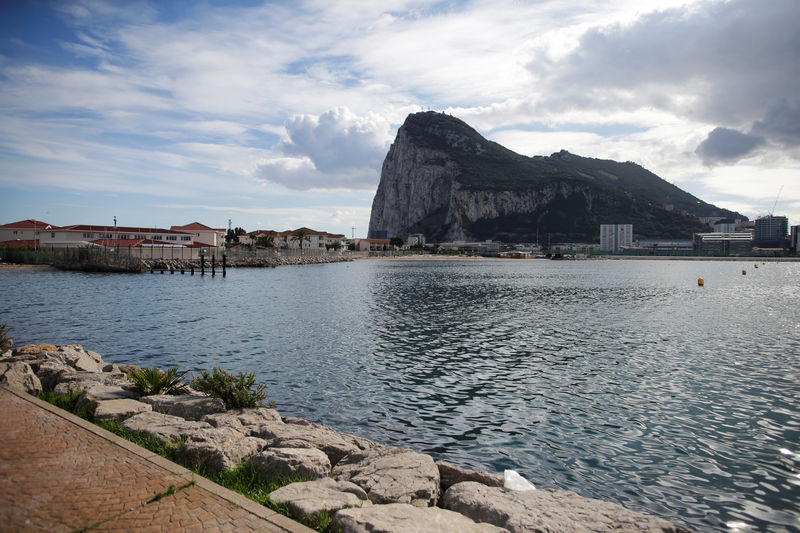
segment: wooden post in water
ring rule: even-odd
[[[215,255],[216,254],[212,253],[212,258],[211,262],[212,270],[212,277],[216,276],[215,275],[215,265],[216,267],[215,259]]]
[[[226,275],[226,255],[223,251],[222,258],[222,276],[225,277]]]
[[[204,276],[205,272],[204,271],[204,255],[201,251],[200,257],[201,275],[202,276]]]
[[[194,268],[193,263],[190,267],[191,270],[190,271],[191,275],[193,276],[195,272],[194,273]]]

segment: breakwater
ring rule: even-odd
[[[226,267],[241,268],[272,268],[280,266],[320,264],[346,262],[352,261],[351,257],[336,255],[296,255],[280,256],[276,255],[263,257],[236,257],[232,258],[224,257]],[[217,259],[205,258],[202,262],[198,259],[193,260],[185,259],[142,259],[141,263],[144,270],[151,270],[188,271],[193,268],[198,271],[202,268],[210,272],[213,267],[221,271],[223,264],[223,257]]]
[[[110,419],[119,421],[126,430],[145,433],[162,443],[174,443],[177,447],[176,458],[186,466],[216,473],[246,461],[266,480],[297,475],[310,480],[283,486],[269,494],[271,501],[291,507],[295,516],[308,516],[324,512],[333,515],[334,523],[344,533],[371,531],[403,532],[413,525],[415,531],[443,531],[442,527],[467,532],[519,532],[535,530],[565,530],[677,532],[688,531],[662,519],[633,512],[615,504],[581,497],[572,492],[549,489],[537,490],[514,481],[514,476],[467,470],[406,448],[387,446],[301,419],[280,416],[276,410],[267,408],[227,409],[224,401],[181,386],[171,394],[142,394],[128,376],[139,367],[106,363],[99,354],[74,344],[61,346],[43,344],[26,346],[0,354],[0,383],[35,395],[47,390],[57,394],[81,393],[74,407],[97,420]]]

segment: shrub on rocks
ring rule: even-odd
[[[218,367],[213,367],[211,373],[201,370],[201,376],[193,379],[191,383],[191,388],[205,393],[213,397],[222,399],[227,409],[235,409],[264,407],[264,401],[267,397],[264,384],[255,384],[255,377],[253,373],[245,373],[241,372],[235,376]]]
[[[155,367],[146,367],[133,370],[127,375],[134,384],[138,393],[143,396],[162,394],[178,394],[182,393],[185,387],[182,380],[186,372],[178,374],[178,367],[173,367],[165,371]]]

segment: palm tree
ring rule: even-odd
[[[310,242],[310,233],[307,229],[301,228],[293,232],[291,239],[293,241],[299,242],[300,248],[302,252],[303,246],[304,241]]]

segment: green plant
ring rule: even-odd
[[[201,371],[201,376],[193,379],[190,386],[194,389],[206,393],[213,397],[222,399],[227,409],[263,407],[266,397],[265,384],[256,384],[254,374],[241,372],[235,376],[218,367],[213,367],[212,372]]]
[[[151,434],[141,431],[132,431],[125,429],[119,421],[113,420],[97,420],[93,422],[98,426],[137,445],[161,456],[175,462],[177,450],[186,439],[170,442],[165,442]]]
[[[156,367],[151,368],[145,367],[140,369],[136,369],[130,372],[129,377],[133,382],[137,390],[142,395],[163,394],[176,394],[181,392],[185,386],[182,381],[186,372],[178,374],[178,368],[174,367],[164,371]]]
[[[6,330],[7,326],[4,324],[0,324],[0,354],[1,354],[12,348],[13,342],[8,336]]]
[[[77,402],[83,392],[82,390],[71,390],[63,394],[57,394],[52,391],[46,391],[41,393],[38,397],[42,400],[47,402],[61,409],[74,413]]]

